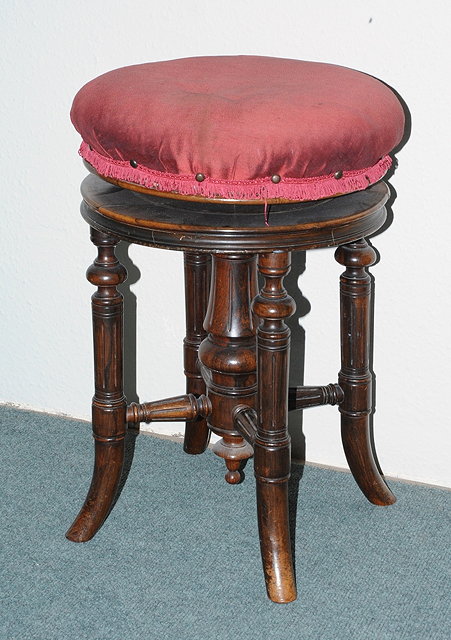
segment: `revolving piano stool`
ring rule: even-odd
[[[95,394],[91,411],[96,453],[93,477],[86,501],[66,536],[75,542],[87,541],[96,533],[111,509],[121,476],[126,428],[143,421],[186,420],[184,450],[195,455],[206,449],[211,431],[221,437],[212,450],[225,460],[227,483],[239,483],[244,462],[254,456],[260,543],[268,596],[275,602],[286,603],[296,598],[289,525],[287,492],[290,472],[290,441],[287,429],[288,397],[291,409],[337,403],[341,415],[342,439],[349,466],[363,494],[376,505],[388,505],[396,500],[380,476],[373,457],[369,431],[372,374],[369,369],[371,279],[366,269],[375,262],[375,252],[365,239],[384,224],[389,188],[381,180],[393,162],[389,155],[403,138],[405,111],[389,87],[363,73],[333,65],[255,56],[229,56],[192,58],[130,66],[104,74],[85,85],[76,96],[70,117],[83,139],[80,153],[91,173],[82,184],[82,215],[91,227],[91,240],[98,248],[98,256],[86,274],[97,290],[92,297],[95,373]],[[185,252],[186,336],[184,347],[187,394],[155,402],[127,404],[123,391],[123,297],[116,287],[126,280],[126,271],[114,254],[120,240]],[[341,277],[341,370],[336,384],[288,389],[290,333],[285,321],[296,308],[282,281],[290,269],[290,251],[337,246],[335,257],[345,269]],[[262,278],[262,289],[257,291],[257,269]]]

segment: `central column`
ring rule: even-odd
[[[255,255],[220,255],[213,255],[211,290],[204,328],[209,334],[199,347],[199,359],[212,409],[208,422],[209,428],[222,439],[213,445],[214,452],[225,460],[228,471],[224,478],[231,484],[239,483],[242,477],[240,470],[244,461],[253,455],[253,449],[234,428],[233,417],[233,410],[239,403],[255,408],[257,386],[256,377],[256,325],[251,309],[251,303],[257,292],[257,268]]]

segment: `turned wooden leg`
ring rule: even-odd
[[[376,254],[372,247],[364,240],[338,247],[335,254],[336,260],[347,268],[340,278],[341,320],[341,370],[339,376],[339,384],[344,394],[344,399],[340,405],[342,442],[350,469],[358,485],[369,501],[377,505],[386,505],[394,503],[396,499],[386,485],[377,468],[372,451],[370,432],[370,417],[372,410],[372,375],[369,369],[369,358],[371,338],[370,302],[371,296],[371,278],[365,269],[375,262]]]
[[[199,396],[206,393],[206,387],[200,371],[198,356],[199,345],[207,335],[203,325],[207,309],[210,286],[211,272],[211,256],[207,254],[184,252],[185,282],[186,336],[184,340],[184,370],[186,378],[186,390],[187,394],[191,393]],[[210,432],[206,418],[186,422],[184,442],[184,451],[191,454],[200,454],[207,448],[210,437]]]
[[[290,270],[290,252],[276,252],[259,257],[259,270],[265,280],[261,293],[254,299],[253,310],[261,321],[257,331],[257,377],[258,381],[257,404],[257,432],[254,445],[254,465],[257,489],[257,504],[261,551],[268,595],[273,602],[286,603],[297,599],[290,538],[288,500],[288,482],[290,475],[290,439],[287,428],[288,412],[288,376],[290,337],[290,331],[284,320],[294,313],[295,303],[283,288],[283,278]]]
[[[91,228],[91,240],[98,248],[98,256],[93,265],[87,270],[87,279],[98,288],[92,297],[94,350],[95,390],[92,406],[92,425],[95,442],[95,458],[93,476],[86,500],[79,514],[66,534],[67,538],[75,542],[84,542],[93,537],[107,516],[114,500],[121,476],[124,458],[124,442],[126,426],[126,400],[123,393],[122,335],[123,329],[123,295],[116,289],[118,285],[126,280],[126,270],[118,261],[113,250],[120,240]]]
[[[254,408],[256,392],[256,369],[255,324],[251,309],[251,303],[256,293],[256,257],[252,255],[213,255],[211,290],[208,308],[204,326],[208,334],[199,349],[202,374],[206,382],[208,397],[211,403],[211,414],[208,419],[209,428],[222,438],[213,445],[213,451],[224,459],[228,470],[225,476],[226,481],[231,484],[238,484],[242,478],[241,469],[244,462],[253,455],[253,450],[236,429],[234,423],[233,410],[239,403]]]

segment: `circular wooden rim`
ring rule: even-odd
[[[231,203],[181,201],[153,196],[114,185],[91,174],[82,183],[82,215],[90,225],[102,231],[111,233],[131,242],[171,249],[229,253],[238,252],[255,252],[260,253],[281,249],[307,249],[339,245],[370,235],[382,226],[386,218],[384,205],[388,198],[389,192],[387,185],[381,182],[363,191],[328,200],[271,205],[269,217],[269,227],[265,223],[263,204],[247,205]]]

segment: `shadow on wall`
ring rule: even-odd
[[[116,247],[115,253],[120,263],[126,268],[128,276],[126,281],[117,287],[124,297],[124,380],[124,393],[128,403],[139,402],[137,391],[137,299],[130,287],[138,282],[141,276],[140,270],[133,262],[129,255],[130,242],[121,241]],[[126,430],[124,464],[121,480],[112,507],[113,508],[120,496],[125,485],[132,466],[134,456],[136,440],[139,433],[139,428],[130,428]]]
[[[301,319],[307,315],[311,308],[310,302],[303,296],[298,283],[300,277],[306,269],[306,252],[302,251],[292,252],[292,263],[290,272],[284,281],[285,288],[294,300],[296,305],[296,310],[293,316],[287,320],[287,324],[291,331],[291,341],[290,364],[289,387],[303,386],[304,382],[305,350],[305,331],[301,324]],[[304,462],[306,453],[305,437],[303,431],[303,414],[301,410],[289,411],[288,425],[292,446],[292,458],[298,462]]]
[[[139,402],[137,391],[137,378],[136,374],[137,366],[137,299],[135,294],[131,291],[131,286],[137,283],[141,277],[141,273],[139,269],[133,262],[129,255],[130,243],[122,241],[117,245],[115,253],[120,263],[126,268],[128,276],[126,281],[118,287],[124,298],[124,392],[128,403],[135,402]]]
[[[385,206],[387,217],[384,225],[367,239],[369,243],[376,252],[376,260],[374,264],[377,264],[381,258],[380,254],[376,247],[372,244],[371,240],[383,233],[392,225],[394,219],[393,212],[393,205],[397,197],[396,190],[389,182],[396,170],[397,164],[396,154],[401,150],[409,139],[411,134],[412,124],[412,120],[411,113],[406,103],[399,93],[392,87],[385,83],[397,97],[404,111],[405,125],[403,137],[397,147],[392,151],[393,163],[391,167],[384,178],[384,181],[388,182],[390,189],[390,196]],[[370,270],[372,297],[371,297],[370,320],[370,344],[369,355],[370,359],[369,366],[373,378],[372,385],[372,411],[370,417],[370,438],[374,459],[379,472],[382,473],[382,471],[377,457],[374,438],[374,415],[376,411],[376,401],[377,395],[376,391],[377,381],[373,368],[374,342],[374,325],[376,298],[375,278]]]

